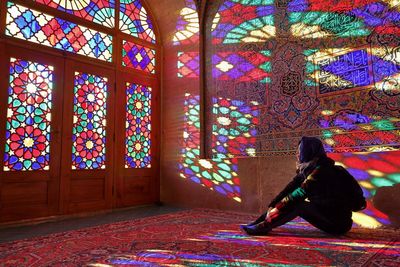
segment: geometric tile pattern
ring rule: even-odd
[[[122,65],[128,67],[154,74],[155,72],[155,50],[146,47],[127,41],[123,40],[122,59]]]
[[[62,19],[51,16],[42,12],[38,12],[22,6],[8,2],[7,7],[6,35],[21,39],[62,50],[110,62],[112,61],[112,36],[90,29]]]
[[[155,44],[155,35],[153,30],[153,26],[151,20],[142,4],[140,0],[120,0],[120,12],[119,27],[122,32],[144,40]]]
[[[114,27],[115,9],[115,0],[70,0],[66,1],[64,0],[34,0],[35,2],[40,3],[45,5],[76,16],[87,20],[93,22],[112,28]]]

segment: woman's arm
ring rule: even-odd
[[[276,197],[272,200],[268,206],[269,207],[276,207],[274,206],[289,194],[293,192],[295,190],[300,187],[304,180],[304,176],[301,174],[297,174]]]

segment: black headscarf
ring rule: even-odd
[[[303,137],[302,137],[299,143],[300,147],[300,152],[299,159],[300,163],[305,163],[313,160],[317,158],[324,158],[327,156],[322,143],[321,140],[315,137],[309,137],[305,136]]]

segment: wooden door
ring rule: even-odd
[[[0,135],[0,222],[53,215],[59,213],[59,179],[61,146],[62,114],[62,100],[64,64],[61,58],[51,56],[4,44],[0,44]]]
[[[72,213],[112,208],[113,199],[112,194],[114,156],[113,158],[114,104],[114,71],[73,61],[67,60],[66,65],[64,99],[64,110],[63,121],[64,125],[62,151],[61,178],[62,209],[64,213]]]
[[[115,161],[115,179],[116,207],[124,207],[133,205],[154,203],[158,201],[159,197],[159,132],[159,92],[156,78],[136,75],[132,73],[120,73],[117,78],[117,90],[115,140]]]

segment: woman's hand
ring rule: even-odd
[[[268,211],[266,218],[267,223],[268,222],[269,222],[273,221],[271,220],[275,218],[279,215],[279,210],[276,208],[270,208]]]

